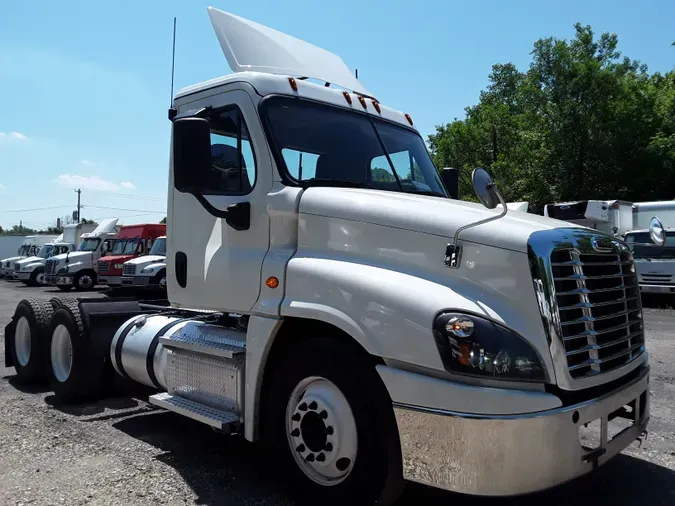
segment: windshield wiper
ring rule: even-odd
[[[365,188],[374,189],[374,187],[364,182],[355,180],[347,179],[321,178],[313,178],[299,182],[304,189],[311,187],[321,186],[334,187],[344,187]]]

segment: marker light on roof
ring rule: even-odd
[[[343,91],[343,94],[348,104],[352,105],[352,99],[350,95],[347,91]]]
[[[411,126],[413,125],[413,121],[410,115],[406,113],[405,115],[404,115],[407,120]]]
[[[289,82],[291,87],[293,91],[297,92],[298,90],[298,86],[296,81],[293,77],[289,77]]]
[[[358,97],[359,101],[364,109],[368,109],[367,108],[366,100],[361,96]]]
[[[380,103],[375,100],[372,101],[374,107],[378,113],[381,113],[381,109],[379,104]]]

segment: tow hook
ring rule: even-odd
[[[649,431],[645,430],[640,433],[636,440],[638,441],[638,449],[639,447],[640,449],[644,439],[645,440],[648,439],[648,432]]]

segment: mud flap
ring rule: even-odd
[[[5,344],[4,348],[5,356],[5,367],[13,367],[12,356],[11,349],[13,345],[14,337],[16,322],[14,318],[5,326],[4,333],[4,340]]]

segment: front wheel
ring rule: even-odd
[[[74,279],[73,283],[76,290],[79,291],[88,291],[93,289],[96,283],[96,277],[93,273],[86,271],[77,274]]]
[[[278,460],[278,469],[285,474],[290,493],[303,504],[392,504],[402,491],[403,485],[400,446],[391,402],[384,386],[364,351],[354,350],[335,339],[321,338],[302,342],[287,353],[277,365],[276,373],[266,392],[263,437]]]
[[[29,279],[27,283],[28,286],[40,286],[44,281],[44,268],[36,268],[31,274]]]

